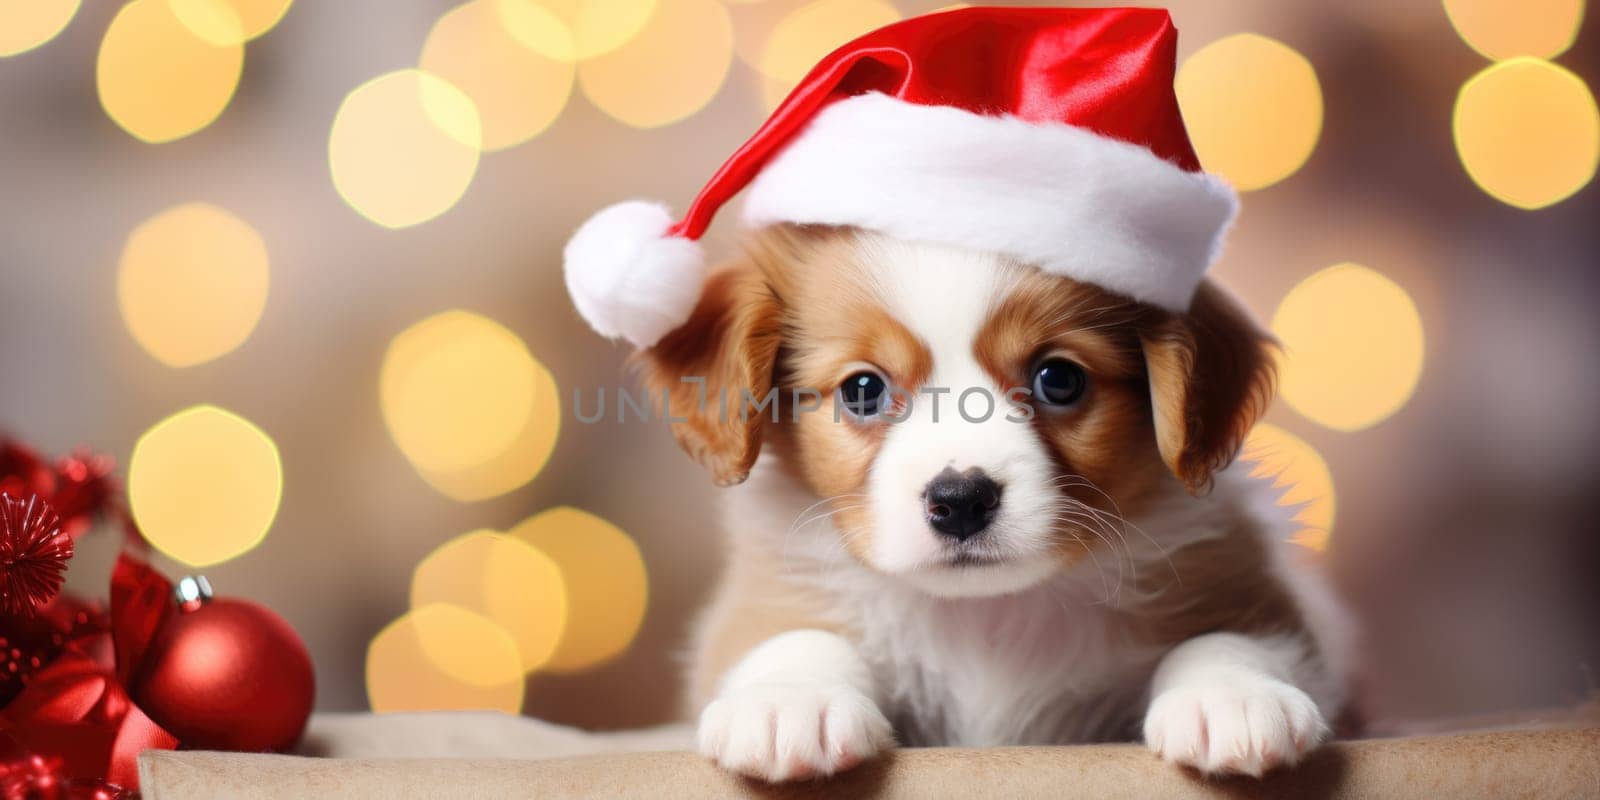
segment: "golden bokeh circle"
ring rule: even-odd
[[[1303,55],[1281,42],[1258,34],[1245,33],[1229,36],[1206,45],[1184,61],[1177,74],[1175,88],[1189,136],[1204,168],[1225,178],[1239,191],[1259,190],[1283,180],[1299,170],[1314,151],[1321,132],[1324,110],[1320,85],[1313,66]]]
[[[596,666],[624,653],[637,634],[648,607],[649,582],[644,560],[636,544],[626,533],[600,517],[572,507],[556,507],[527,520],[513,528],[510,535],[543,551],[561,571],[567,596],[566,629],[557,648],[543,668],[553,672],[573,672]]]
[[[794,10],[806,4],[800,0],[756,0],[752,2],[730,3],[732,7],[730,16],[734,29],[734,50],[736,59],[755,70],[760,71],[763,52],[775,28]]]
[[[378,633],[368,645],[365,668],[365,681],[369,705],[374,712],[465,710],[493,710],[517,715],[521,709],[526,684],[517,647],[511,635],[487,618],[448,604],[433,604],[411,610]],[[425,639],[436,646],[425,649]]]
[[[464,534],[441,545],[420,562],[413,573],[410,596],[413,609],[440,602],[462,608],[488,619],[509,633],[516,642],[523,671],[533,671],[550,661],[569,618],[562,572],[549,556],[520,539],[485,530]],[[423,649],[432,655],[448,649],[451,644],[450,635],[437,632],[427,625],[419,628]],[[436,659],[448,659],[442,653]]]
[[[1408,402],[1420,379],[1424,360],[1424,333],[1421,318],[1410,296],[1395,282],[1367,267],[1346,263],[1324,269],[1300,282],[1285,296],[1273,316],[1271,328],[1283,345],[1284,354],[1280,368],[1281,397],[1299,413],[1324,426],[1345,432],[1367,428],[1391,416]]]
[[[1481,55],[1494,60],[1523,56],[1553,58],[1569,49],[1576,39],[1584,14],[1585,0],[1443,0],[1443,5],[1451,25],[1466,43]]]
[[[495,6],[500,0],[473,0],[446,13],[435,23],[423,45],[419,65],[424,72],[443,78],[471,98],[481,119],[481,148],[486,151],[500,150],[525,142],[546,129],[559,116],[571,94],[576,70],[570,57],[555,57],[546,53],[573,50],[566,28],[539,6],[531,6],[523,12],[520,35],[514,36]],[[430,102],[424,108],[431,112],[437,107]],[[459,129],[445,122],[445,131]],[[528,43],[538,36],[537,48]],[[543,25],[535,21],[543,13]]]
[[[275,27],[292,5],[293,0],[168,0],[181,23],[202,39],[217,46],[234,45],[257,38]]]
[[[658,0],[653,14],[633,38],[615,50],[582,61],[578,68],[578,82],[590,102],[618,121],[639,129],[655,128],[683,120],[704,108],[723,86],[732,61],[732,25],[726,8],[717,0]]]
[[[236,414],[214,406],[200,405],[181,411],[156,424],[139,438],[129,460],[127,490],[131,512],[145,539],[160,552],[191,567],[204,567],[230,560],[252,549],[264,539],[280,506],[283,484],[282,466],[276,445],[264,431]]]
[[[532,355],[520,338],[497,322],[470,312],[454,309],[426,318],[398,334],[387,349],[380,374],[380,400],[385,422],[396,444],[425,480],[453,498],[470,501],[496,496],[526,484],[543,468],[557,440],[560,424],[560,402],[554,378]]]
[[[1514,207],[1532,210],[1558,203],[1580,190],[1592,180],[1600,163],[1600,110],[1590,89],[1581,78],[1560,66],[1532,58],[1515,58],[1488,67],[1464,84],[1455,103],[1453,129],[1457,152],[1468,175],[1487,194]]]
[[[243,65],[243,46],[237,43],[219,47],[197,36],[177,18],[168,0],[134,0],[121,8],[111,22],[99,47],[96,69],[96,83],[101,104],[110,118],[130,134],[149,143],[167,142],[193,134],[217,119],[228,105],[238,85]]]
[[[401,228],[429,221],[453,207],[462,198],[477,172],[482,144],[482,125],[474,103],[464,92],[441,78],[414,68],[388,73],[359,86],[347,95],[335,116],[329,136],[329,165],[334,186],[346,203],[364,217],[386,228]]]
[[[763,45],[757,67],[764,77],[763,96],[768,109],[775,108],[787,93],[827,54],[856,37],[899,20],[901,16],[893,6],[880,0],[817,0],[793,11],[777,23]]]
[[[565,52],[567,60],[589,59],[615,50],[624,45],[640,32],[648,22],[659,0],[494,0],[508,28],[529,46],[553,56]],[[549,47],[547,16],[556,20],[569,35],[565,51],[544,49]],[[526,39],[524,32],[534,33],[534,39]]]
[[[133,338],[156,359],[169,366],[182,367],[206,362],[231,352],[247,339],[262,316],[269,290],[269,264],[265,241],[248,223],[227,211],[206,203],[186,203],[163,212],[138,225],[128,237],[119,262],[117,287],[120,312]]]
[[[0,57],[15,56],[42,46],[56,37],[73,19],[81,4],[81,0],[0,0]]]
[[[1317,552],[1325,551],[1335,519],[1336,498],[1331,471],[1322,456],[1304,440],[1275,425],[1261,423],[1253,428],[1245,442],[1240,459],[1250,464],[1252,477],[1272,480],[1274,488],[1280,492],[1277,501],[1280,505],[1297,511],[1293,520],[1301,527],[1292,534],[1291,540]]]

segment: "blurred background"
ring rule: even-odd
[[[680,209],[818,56],[860,32],[944,5],[914,0],[486,0],[394,3],[381,0],[0,0],[0,429],[53,455],[86,444],[117,457],[132,509],[170,575],[204,571],[219,592],[265,602],[298,628],[315,658],[321,710],[489,706],[602,729],[667,721],[676,714],[680,646],[721,562],[713,489],[656,423],[577,423],[573,391],[625,385],[624,350],[592,335],[569,307],[559,270],[561,245],[590,212],[623,198],[659,198]],[[1423,717],[1571,703],[1593,691],[1600,654],[1600,314],[1600,193],[1592,185],[1600,143],[1595,87],[1600,30],[1581,0],[1368,1],[1184,0],[1170,4],[1181,33],[1179,95],[1202,161],[1244,190],[1244,211],[1217,272],[1288,346],[1281,397],[1247,447],[1303,509],[1296,540],[1328,569],[1364,625],[1369,703],[1379,717]],[[118,539],[111,531],[81,539],[68,587],[100,597]]]

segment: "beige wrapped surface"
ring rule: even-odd
[[[1600,728],[1507,731],[1345,742],[1330,745],[1297,770],[1272,775],[1263,781],[1244,779],[1208,782],[1163,763],[1138,745],[984,749],[907,749],[834,780],[778,789],[730,777],[688,752],[636,752],[529,760],[486,758],[419,759],[317,758],[249,754],[149,751],[140,757],[141,785],[148,800],[187,798],[297,798],[331,796],[350,798],[612,797],[616,798],[791,797],[973,798],[977,797],[1218,798],[1281,797],[1334,798],[1415,797],[1466,798],[1477,797],[1600,798]],[[679,728],[603,739],[599,747],[650,747],[652,734],[663,744],[682,733]],[[545,725],[559,735],[583,738],[582,734]],[[534,744],[529,737],[517,740],[517,747]],[[544,753],[568,752],[560,744]]]

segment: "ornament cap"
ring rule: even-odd
[[[180,609],[186,612],[192,611],[210,601],[213,597],[213,590],[207,578],[202,575],[184,577],[178,581],[173,590],[174,598]]]

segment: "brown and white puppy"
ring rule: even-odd
[[[1322,741],[1345,698],[1342,620],[1314,575],[1303,574],[1281,550],[1289,522],[1268,484],[1226,468],[1273,392],[1271,341],[1223,291],[1204,282],[1186,315],[1166,311],[996,255],[907,242],[846,228],[778,226],[756,234],[748,257],[715,273],[690,321],[638,356],[650,386],[667,396],[677,438],[728,490],[728,570],[699,627],[689,691],[699,715],[699,748],[723,767],[772,782],[833,774],[894,744],[988,746],[1142,739],[1163,758],[1208,772],[1256,774],[1295,762]],[[779,420],[738,400],[760,400],[779,388]]]

